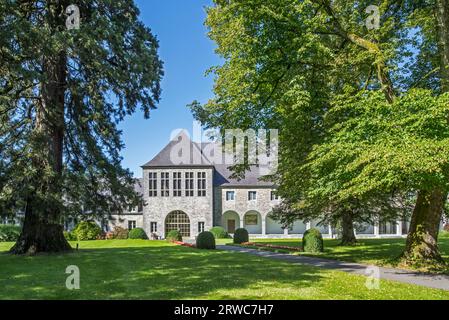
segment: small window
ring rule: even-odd
[[[136,227],[136,221],[128,221],[128,229],[131,230],[135,229]]]
[[[199,197],[205,197],[206,195],[206,173],[204,172],[198,172],[197,177],[198,196]]]
[[[248,194],[248,200],[251,201],[256,200],[257,198],[257,192],[255,191],[249,191]]]
[[[169,173],[167,172],[162,172],[161,175],[161,196],[164,197],[169,197]]]
[[[173,196],[176,197],[181,197],[181,188],[182,190],[181,183],[182,183],[181,176],[181,172],[174,172],[173,175]]]
[[[193,197],[194,195],[194,173],[192,172],[186,172],[185,175],[185,196],[188,197]]]
[[[276,191],[271,191],[271,201],[275,201],[279,200],[279,196],[277,195]]]
[[[198,232],[200,233],[205,231],[205,222],[198,222]]]
[[[157,222],[151,222],[150,227],[151,233],[157,233]]]
[[[149,175],[149,197],[157,197],[157,173],[153,172],[150,172]]]
[[[234,201],[235,199],[235,192],[233,191],[227,191],[226,194],[226,201]]]

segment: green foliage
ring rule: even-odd
[[[243,228],[240,228],[236,230],[234,234],[233,243],[238,244],[249,242],[249,235],[247,230]]]
[[[215,237],[213,233],[212,232],[204,231],[197,236],[196,243],[196,247],[199,249],[216,249]]]
[[[181,233],[177,230],[171,230],[167,235],[166,240],[170,242],[178,241],[182,241],[182,237]]]
[[[13,242],[17,241],[20,235],[21,229],[19,226],[9,225],[0,225],[0,242]]]
[[[225,239],[229,237],[228,233],[227,233],[223,227],[214,227],[210,229],[210,231],[214,236],[217,239]]]
[[[50,223],[59,223],[62,215],[74,216],[87,211],[92,215],[101,215],[105,212],[119,212],[128,205],[137,205],[140,199],[133,189],[134,180],[130,171],[121,167],[120,151],[124,146],[118,124],[140,109],[146,119],[156,107],[161,94],[160,82],[163,75],[163,65],[158,56],[158,41],[148,28],[139,19],[139,11],[133,0],[75,1],[81,12],[81,24],[79,30],[68,30],[65,25],[67,17],[64,13],[69,1],[38,1],[28,5],[15,1],[2,1],[0,5],[0,46],[1,50],[0,89],[0,212],[13,215],[26,206],[36,215],[41,215],[41,221],[54,217]]]
[[[324,251],[324,244],[322,236],[319,230],[314,228],[308,230],[304,233],[302,241],[303,245],[303,248],[304,252],[313,253],[319,253]]]
[[[73,234],[78,241],[82,241],[97,240],[98,237],[102,234],[102,230],[101,229],[95,222],[89,221],[85,221],[78,223],[74,230],[73,229]]]
[[[64,231],[64,236],[67,241],[76,241],[77,239],[73,232]]]
[[[128,229],[123,228],[118,226],[117,226],[113,228],[112,235],[111,234],[112,239],[121,240],[123,240],[128,239],[129,233]]]
[[[138,239],[147,240],[148,238],[147,234],[145,232],[142,228],[136,228],[129,231],[128,238],[131,239]]]

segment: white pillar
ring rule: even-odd
[[[307,222],[306,225],[306,231],[310,229],[311,229],[311,222]]]
[[[240,217],[240,228],[244,228],[244,217]]]
[[[330,225],[328,226],[329,230],[329,236],[332,240],[333,239],[333,235],[332,226]]]
[[[284,230],[284,236],[288,236],[289,234],[289,230],[290,229],[286,228]]]
[[[374,233],[375,237],[379,237],[379,222],[377,221],[375,221],[374,226]]]
[[[266,218],[264,217],[262,217],[262,235],[265,236],[266,234]]]
[[[402,236],[402,221],[397,221],[397,223],[396,228],[397,226],[396,235],[398,236]]]

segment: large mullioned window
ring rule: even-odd
[[[181,172],[174,172],[173,175],[173,196],[176,197],[180,197],[182,196],[181,192],[182,187]]]
[[[169,197],[170,193],[169,188],[169,174],[168,172],[164,172],[162,173],[161,174],[161,196],[164,197]]]
[[[149,196],[152,197],[157,197],[157,173],[155,172],[150,172],[149,175]]]
[[[185,175],[185,196],[188,197],[193,197],[194,195],[194,173],[192,172],[186,172]]]
[[[204,172],[198,172],[197,177],[198,195],[198,197],[205,197],[206,195],[206,173]]]

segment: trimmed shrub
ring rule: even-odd
[[[20,235],[21,229],[19,226],[11,225],[0,225],[0,242],[13,242],[17,241]]]
[[[324,245],[322,235],[318,229],[313,228],[308,230],[304,233],[304,235],[302,240],[303,246],[303,248],[305,252],[316,253],[323,252],[324,248]]]
[[[214,235],[215,239],[225,239],[229,237],[228,233],[227,233],[223,227],[214,227],[210,229],[210,232]]]
[[[129,233],[128,229],[123,228],[118,226],[116,226],[112,232],[112,239],[121,240],[123,240],[128,239]]]
[[[64,231],[63,234],[64,232],[64,236],[67,241],[76,241],[76,237],[72,232]]]
[[[177,230],[171,230],[167,235],[166,240],[170,242],[181,241],[182,241],[182,237],[181,233]]]
[[[98,237],[102,232],[101,228],[94,222],[90,221],[83,221],[78,224],[75,228],[73,232],[73,234],[78,241],[83,241],[96,240]]]
[[[142,228],[136,228],[129,231],[128,238],[131,239],[138,239],[147,240],[148,238],[147,234],[145,232]]]
[[[235,231],[234,238],[233,242],[236,244],[240,244],[249,242],[249,235],[247,230],[243,228],[240,228]]]
[[[203,231],[205,232],[200,233],[197,238],[196,241],[196,247],[199,249],[216,249],[216,247],[215,238],[213,233],[208,231]]]

